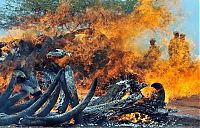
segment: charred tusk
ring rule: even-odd
[[[155,83],[150,86],[154,88],[157,90],[156,95],[157,96],[153,98],[157,98],[156,99],[158,103],[158,105],[156,106],[163,108],[165,105],[165,91],[163,85],[159,83]]]
[[[26,116],[30,116],[34,114],[46,101],[51,94],[58,82],[61,74],[63,70],[60,70],[57,75],[55,79],[54,80],[54,81],[49,87],[46,93],[45,93],[33,104],[28,108],[20,112],[15,115],[11,115],[0,118],[0,124],[1,126],[6,125],[15,124],[19,122],[20,118],[22,118]]]
[[[16,104],[17,102],[28,94],[28,92],[24,91],[19,92],[21,93],[16,94],[12,97],[8,99],[8,100],[3,106],[0,110],[0,112],[4,112],[5,113],[9,107],[10,107]]]
[[[66,111],[70,101],[69,94],[66,90],[64,92],[63,87],[63,83],[64,82],[60,81],[61,87],[62,91],[61,89],[60,95],[60,99],[58,103],[57,108],[59,114],[64,113]]]
[[[78,105],[71,110],[69,112],[53,116],[43,117],[32,117],[24,118],[20,120],[20,124],[25,125],[30,125],[34,126],[35,125],[48,126],[52,126],[54,125],[63,123],[69,120],[75,115],[78,113],[79,113],[84,110],[86,106],[87,106],[94,94],[97,84],[97,79],[95,79],[92,84],[92,86],[88,94],[84,100],[83,101],[83,102]]]
[[[41,117],[47,116],[50,112],[56,103],[59,96],[60,90],[60,86],[56,86],[56,87],[51,96],[50,97],[49,101],[48,101],[43,109],[37,114],[36,115],[36,116]]]
[[[15,85],[16,85],[17,81],[16,77],[17,76],[13,75],[9,84],[5,92],[1,95],[0,100],[0,109],[2,106],[3,105],[5,104],[12,93]]]
[[[67,90],[69,94],[69,96],[71,100],[72,107],[74,107],[79,104],[78,94],[77,93],[77,88],[76,90],[73,74],[73,72],[70,66],[66,66],[64,74],[64,78],[65,84],[61,84],[64,86],[62,86],[64,90]]]
[[[40,95],[38,95],[36,96],[30,100],[27,101],[21,104],[9,107],[5,113],[9,115],[20,112],[21,111],[28,108],[29,107],[39,99]]]
[[[70,66],[66,66],[65,69],[65,70],[62,77],[61,76],[62,88],[64,90],[65,94],[65,96],[69,97],[69,101],[72,106],[72,108],[73,108],[79,104],[78,94],[77,93],[77,88],[76,90],[73,74],[73,72]],[[82,122],[81,113],[78,113],[80,114],[75,116],[75,121],[78,123]]]

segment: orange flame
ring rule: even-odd
[[[90,22],[89,29],[86,29],[82,32],[78,32],[74,33],[74,37],[67,36],[65,39],[66,45],[64,49],[73,54],[71,58],[67,57],[60,59],[54,59],[59,65],[64,66],[68,64],[74,67],[74,73],[78,87],[84,91],[89,88],[88,86],[95,77],[100,77],[100,82],[101,84],[98,90],[98,94],[104,93],[106,89],[104,87],[105,84],[110,82],[113,78],[119,78],[120,74],[132,73],[137,74],[143,78],[142,80],[150,84],[157,82],[163,83],[166,94],[166,101],[172,100],[175,98],[200,94],[199,83],[200,85],[199,74],[200,61],[195,62],[191,60],[191,64],[182,63],[182,64],[172,66],[171,60],[166,59],[157,61],[146,68],[138,66],[142,63],[145,62],[144,55],[140,50],[144,47],[137,48],[138,43],[136,40],[143,33],[147,31],[154,31],[158,30],[168,34],[168,28],[173,21],[176,20],[172,13],[166,5],[171,1],[165,0],[140,0],[138,7],[130,14],[118,14],[100,7],[97,9],[91,8],[87,9],[85,13],[74,17],[69,14],[70,8],[68,4],[63,2],[57,9],[56,13],[46,12],[46,15],[39,17],[33,17],[31,20],[21,24],[20,35],[11,34],[8,39],[4,38],[3,41],[11,42],[14,39],[28,39],[37,44],[40,37],[40,33],[45,36],[53,36],[64,35],[68,33],[73,32],[76,30],[78,24],[88,21]],[[70,29],[66,29],[68,25],[70,25]],[[176,4],[178,0],[173,0]],[[176,61],[180,60],[176,57]],[[98,62],[94,61],[96,58]],[[164,41],[164,37],[162,37]]]

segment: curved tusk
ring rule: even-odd
[[[43,109],[37,114],[35,115],[38,117],[43,117],[48,115],[56,103],[59,96],[60,90],[60,86],[56,86],[56,87],[51,96],[50,97],[49,101],[48,101]]]
[[[5,104],[12,93],[15,85],[16,85],[17,81],[17,79],[15,75],[13,75],[7,88],[6,91],[1,94],[0,99],[0,109],[2,106],[3,105]]]
[[[150,86],[154,88],[158,91],[156,93],[157,95],[156,99],[157,101],[158,103],[159,101],[158,106],[162,108],[165,106],[165,91],[163,85],[159,83],[155,83]]]
[[[97,84],[97,78],[93,81],[92,86],[89,92],[86,97],[83,101],[83,102],[78,105],[69,111],[69,112],[53,116],[43,117],[36,117],[22,118],[24,119],[20,120],[20,124],[25,125],[29,125],[30,127],[30,125],[34,126],[38,125],[43,126],[52,126],[57,124],[61,124],[68,121],[75,115],[79,113],[84,110],[90,101],[94,94]]]
[[[0,110],[0,112],[4,112],[5,113],[9,107],[13,106],[14,105],[21,99],[26,96],[27,96],[28,92],[27,91],[23,91],[22,89],[22,91],[9,98],[7,101]]]
[[[29,107],[34,103],[40,98],[40,95],[38,95],[36,96],[30,100],[27,101],[21,104],[9,107],[5,113],[9,115],[17,113],[23,110],[28,108]]]
[[[15,115],[10,115],[0,118],[0,126],[8,125],[13,124],[15,124],[19,122],[20,118],[22,118],[26,116],[30,116],[34,114],[46,101],[51,94],[58,82],[60,78],[61,72],[62,74],[63,69],[59,71],[54,81],[49,87],[47,91],[48,92],[46,92],[33,104],[28,108],[20,112]]]

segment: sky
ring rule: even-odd
[[[200,0],[181,0],[181,6],[184,12],[184,17],[186,18],[182,21],[182,25],[180,29],[180,30],[185,32],[187,36],[193,40],[196,45],[196,47],[195,51],[199,56],[200,54],[200,38],[199,34],[200,34],[199,32],[200,28],[199,24],[200,10],[199,8]]]
[[[184,15],[184,19],[175,24],[172,28],[174,30],[180,31],[185,33],[187,37],[188,38],[193,41],[195,45],[194,52],[196,55],[200,55],[200,39],[199,32],[200,28],[199,24],[200,10],[199,8],[200,0],[180,0],[180,5]],[[0,0],[0,8],[4,4],[6,0]],[[0,34],[3,34],[4,32],[0,30]]]

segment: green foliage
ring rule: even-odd
[[[47,10],[55,11],[59,3],[59,0],[20,0],[23,1],[20,7],[21,7],[21,10],[26,10],[28,12],[36,14],[41,14],[45,12]]]
[[[46,10],[48,10],[54,12],[58,6],[61,1],[67,1],[71,7],[71,12],[73,15],[76,14],[83,12],[86,8],[91,7],[102,6],[108,9],[110,9],[117,12],[128,13],[132,12],[134,8],[134,7],[138,0],[7,0],[7,2],[3,8],[0,8],[0,27],[3,28],[9,28],[10,26],[14,26],[26,20],[27,16],[33,15],[36,16],[40,16],[44,15]]]
[[[44,14],[46,10],[55,11],[59,3],[59,0],[7,0],[5,4],[0,10],[0,27],[3,28],[8,28],[8,27],[17,25],[19,23],[23,22],[26,18],[26,17],[31,15],[40,16]]]
[[[71,7],[71,11],[74,15],[75,14],[79,13],[85,10],[86,8],[91,7],[97,6],[100,5],[101,1],[102,0],[67,0],[69,3]]]
[[[139,0],[106,0],[103,2],[103,6],[105,6],[105,7],[113,10],[116,11],[124,13],[129,13],[133,11],[135,6],[138,1]]]
[[[114,11],[125,13],[129,13],[133,11],[134,10],[134,6],[135,6],[138,0],[67,0],[70,4],[72,8],[72,12],[74,13],[78,13],[85,10],[85,9],[89,7],[102,6],[108,9],[112,9]]]

